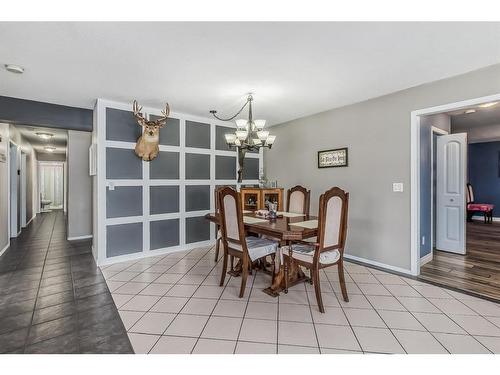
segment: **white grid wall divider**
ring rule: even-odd
[[[242,185],[254,185],[259,183],[258,179],[244,180],[242,184],[237,183],[236,172],[238,168],[237,155],[236,151],[217,150],[217,126],[230,127],[235,127],[232,123],[222,122],[215,119],[195,116],[173,112],[168,117],[179,120],[179,145],[159,145],[160,152],[169,152],[178,153],[178,178],[171,179],[161,178],[152,178],[150,165],[156,161],[148,162],[142,161],[142,178],[107,178],[107,149],[133,150],[137,142],[106,139],[107,115],[107,108],[130,112],[133,104],[116,102],[102,99],[98,99],[95,108],[96,114],[94,127],[97,143],[97,183],[93,190],[97,196],[97,230],[98,234],[94,241],[95,252],[98,264],[102,265],[199,247],[213,244],[215,239],[214,225],[210,223],[210,233],[208,239],[189,243],[186,234],[186,223],[189,218],[199,218],[214,210],[214,190],[217,185],[228,185],[235,186],[239,189]],[[106,210],[107,204],[107,190],[116,188],[137,187],[142,187],[142,215],[138,215],[108,218]],[[108,226],[142,223],[142,249],[127,254],[112,256],[107,255],[108,244],[107,235]],[[151,236],[151,223],[171,219],[178,219],[178,245],[174,245],[156,249],[152,249]],[[178,186],[178,212],[151,213],[151,187],[169,187]],[[186,147],[186,121],[209,124],[210,128],[210,148]],[[186,179],[186,154],[209,155],[210,174],[208,179]],[[190,186],[209,186],[210,193],[208,210],[199,210],[187,211],[186,202],[186,188]],[[217,156],[230,156],[235,158],[235,179],[216,180],[216,162]],[[261,174],[263,163],[263,150],[258,153],[247,153],[245,157],[259,159],[259,175]],[[162,112],[158,109],[143,107],[144,116],[160,116]]]

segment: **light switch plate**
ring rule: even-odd
[[[393,192],[403,192],[404,190],[403,183],[393,183]]]

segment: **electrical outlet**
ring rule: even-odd
[[[404,183],[393,183],[393,192],[402,192],[404,191],[403,184]]]

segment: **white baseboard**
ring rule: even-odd
[[[431,250],[431,252],[423,257],[420,258],[420,265],[422,266],[427,263],[433,260],[433,253]]]
[[[350,259],[368,265],[370,265],[400,273],[408,275],[412,275],[411,270],[406,269],[389,265],[363,258],[347,254],[343,254],[345,259]]]
[[[185,245],[159,249],[147,251],[148,252],[141,252],[108,258],[97,261],[98,266],[102,266],[128,261],[139,260],[145,258],[168,254],[182,251],[191,250],[200,247],[215,246],[215,239]]]
[[[34,214],[26,224],[26,227],[31,223],[36,216],[36,212],[35,215]]]
[[[0,251],[0,256],[2,256],[5,251],[10,247],[10,240],[5,247],[1,250]]]
[[[68,237],[67,240],[70,241],[78,240],[89,239],[93,238],[93,235],[84,235],[82,236]]]

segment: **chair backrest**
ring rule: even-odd
[[[469,183],[467,183],[467,198],[466,203],[473,203],[474,201],[474,194],[472,185]]]
[[[299,185],[293,187],[287,191],[287,206],[286,211],[296,213],[309,215],[310,197],[310,191],[303,187]]]
[[[318,222],[318,240],[320,252],[334,249],[338,249],[342,253],[344,249],[347,232],[348,202],[350,194],[337,187],[333,187],[320,196]]]
[[[231,243],[235,243],[241,245],[246,249],[245,235],[240,194],[230,187],[224,187],[217,190],[221,232],[223,241],[230,246]]]

